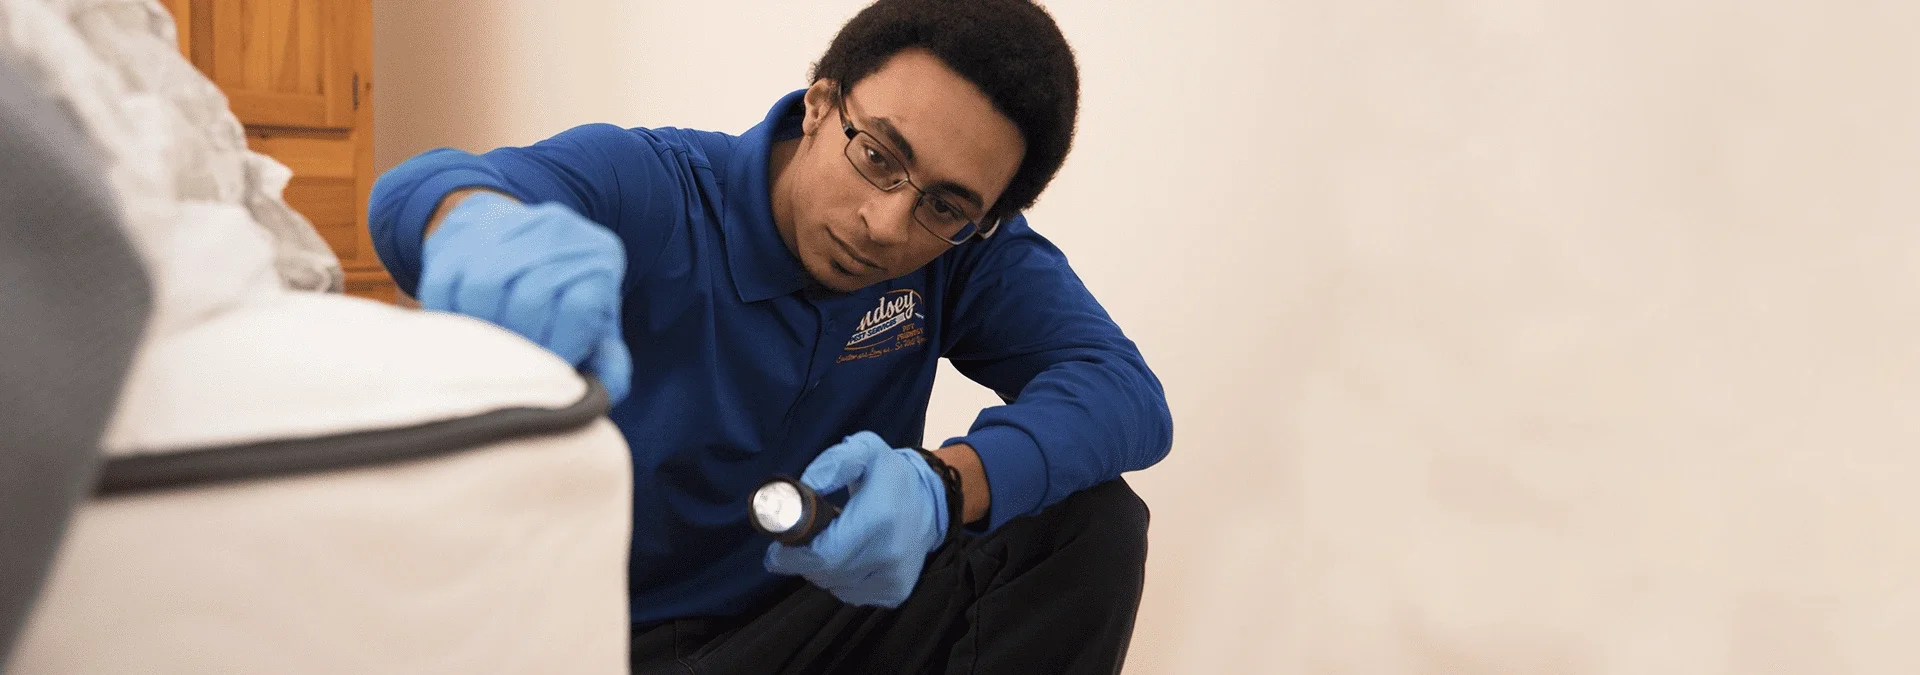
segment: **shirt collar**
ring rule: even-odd
[[[762,122],[742,134],[735,143],[725,171],[725,186],[722,211],[722,230],[731,277],[742,302],[755,302],[793,293],[809,286],[809,278],[801,264],[779,235],[771,209],[769,163],[771,147],[776,141],[799,136],[798,107],[806,90],[802,89],[783,96],[772,108]]]

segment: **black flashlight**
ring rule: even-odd
[[[826,500],[804,483],[784,476],[778,476],[761,485],[750,498],[750,521],[755,529],[788,546],[803,546],[826,527],[840,512],[840,508]]]

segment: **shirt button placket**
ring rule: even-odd
[[[832,343],[831,338],[835,332],[837,323],[829,318],[822,321],[822,332],[819,340],[818,353],[815,357],[816,364],[811,375],[808,387],[809,391],[817,387],[824,378],[825,372],[830,365],[828,349]]]

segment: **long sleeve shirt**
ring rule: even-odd
[[[916,272],[851,293],[830,292],[812,281],[777,233],[768,196],[770,147],[800,134],[801,91],[784,96],[761,123],[740,135],[672,128],[577,127],[535,144],[474,154],[444,148],[418,155],[379,178],[371,197],[370,224],[378,254],[403,289],[413,293],[420,277],[424,229],[443,196],[459,188],[495,189],[528,203],[560,203],[617,234],[627,251],[621,326],[634,359],[632,394],[609,413],[631,446],[635,485],[630,591],[633,622],[737,614],[767,599],[784,582],[761,567],[768,541],[748,524],[748,496],[772,475],[797,476],[818,453],[856,431],[871,430],[897,447],[920,446],[938,358],[945,357],[964,375],[998,393],[1005,404],[983,410],[966,435],[948,441],[970,444],[983,462],[992,498],[985,530],[1047,507],[1074,492],[1154,464],[1171,449],[1172,423],[1162,387],[1132,343],[1084,286],[1058,249],[1016,216],[993,237],[956,246]]]

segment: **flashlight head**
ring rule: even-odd
[[[780,476],[763,483],[753,494],[750,500],[750,522],[755,529],[784,544],[795,546],[805,545],[824,528],[839,512],[838,508],[824,499],[808,486],[794,479]]]

